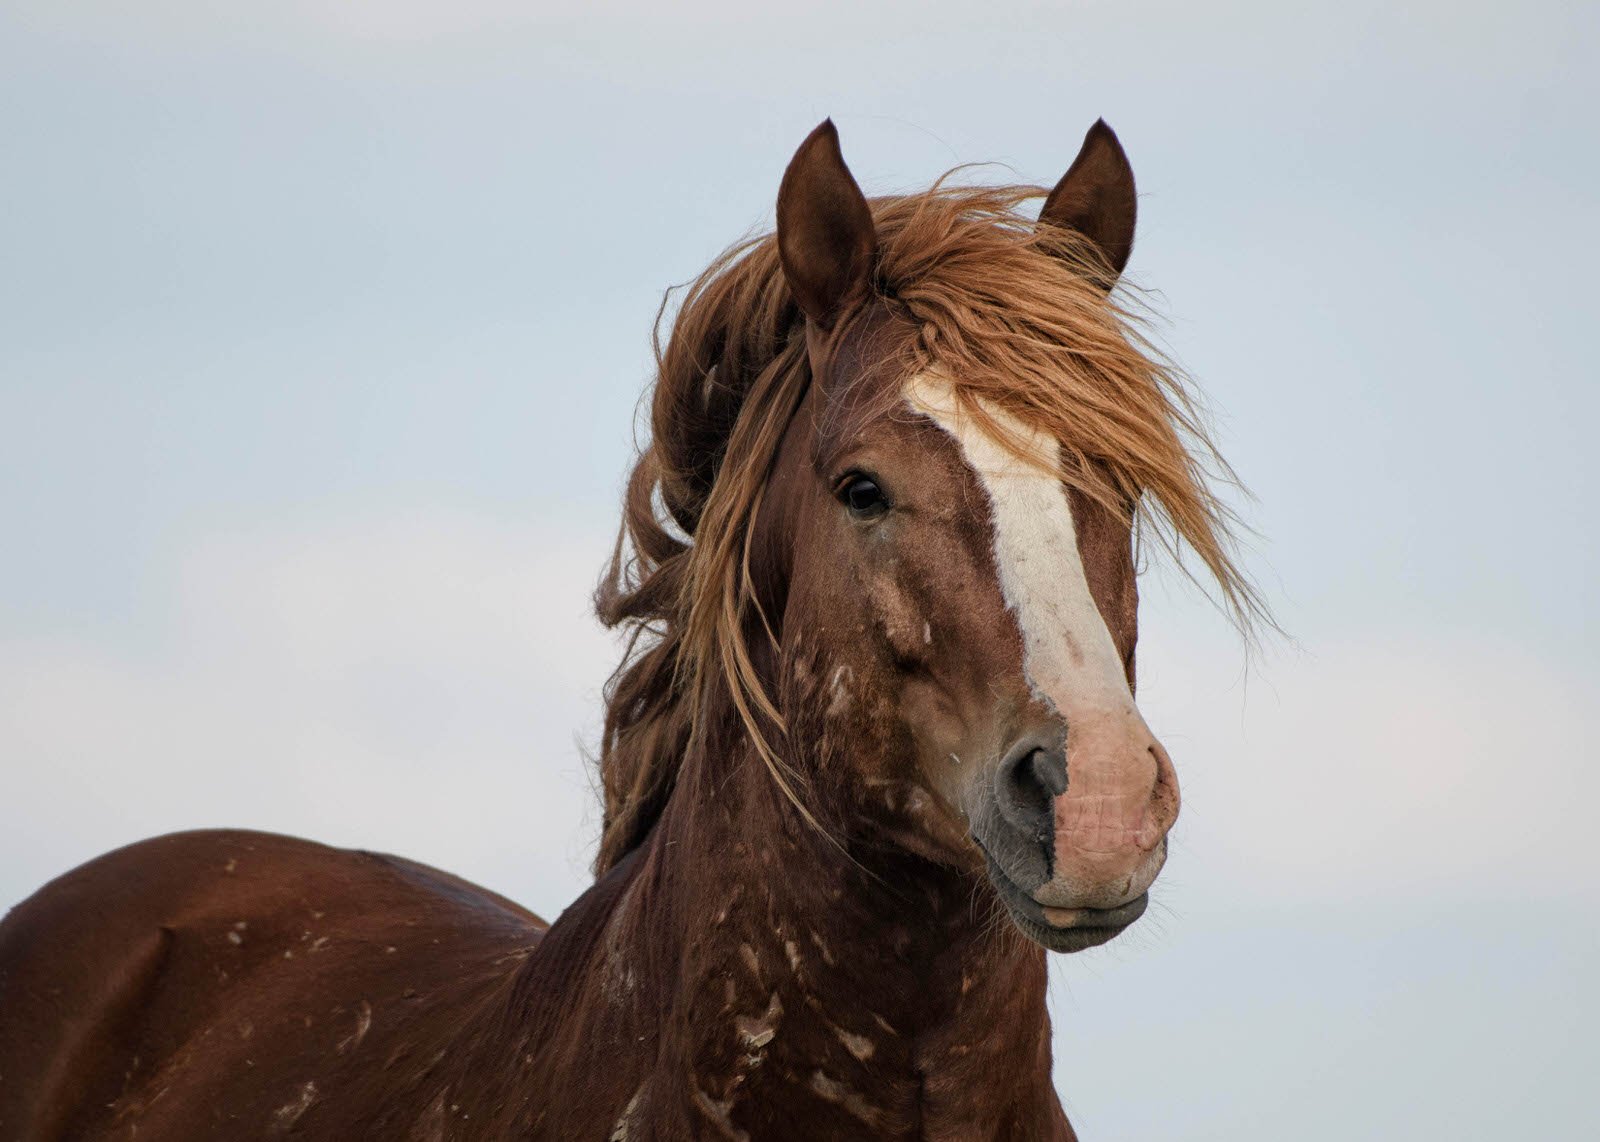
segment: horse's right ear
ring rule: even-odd
[[[1101,118],[1089,129],[1077,158],[1046,199],[1040,215],[1039,223],[1076,231],[1090,240],[1105,260],[1110,275],[1098,274],[1102,288],[1111,289],[1127,264],[1132,249],[1137,210],[1134,176],[1124,150],[1112,129]]]
[[[868,202],[842,159],[836,129],[829,118],[812,131],[793,156],[782,180],[777,205],[777,242],[786,282],[803,313],[821,331],[829,331],[846,309],[869,293],[877,252],[877,239]]]

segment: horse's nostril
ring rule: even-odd
[[[1031,756],[1031,767],[1036,780],[1047,789],[1052,799],[1066,792],[1068,781],[1065,754],[1063,750],[1056,748],[1034,750]]]
[[[1053,800],[1067,788],[1067,775],[1064,751],[1058,746],[1041,744],[1036,741],[1024,741],[1013,748],[1003,760],[997,774],[996,800],[1000,815],[1015,829],[1039,843],[1047,845],[1053,836],[1054,822]]]

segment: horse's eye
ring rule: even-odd
[[[839,497],[853,515],[860,519],[872,519],[882,515],[888,508],[888,501],[881,489],[871,478],[857,473],[848,477],[841,483]]]

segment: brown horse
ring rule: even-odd
[[[602,619],[635,635],[610,688],[601,763],[606,809],[595,884],[553,924],[457,878],[401,859],[246,831],[181,833],[136,844],[71,871],[13,910],[0,927],[0,1139],[580,1139],[1073,1138],[1051,1080],[1045,949],[1071,951],[1108,941],[1142,914],[1180,801],[1173,766],[1134,706],[1135,529],[1194,552],[1242,612],[1255,600],[1228,556],[1227,517],[1204,478],[1213,457],[1180,386],[1139,338],[1114,287],[1133,244],[1134,180],[1116,136],[1099,122],[1034,221],[1018,209],[1040,188],[953,188],[867,201],[843,163],[832,123],[823,123],[795,155],[779,190],[776,233],[729,250],[687,292],[659,360],[650,444],[633,470],[619,550],[597,597]]]

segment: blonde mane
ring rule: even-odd
[[[796,801],[796,776],[780,760],[783,723],[753,665],[749,640],[768,620],[753,608],[749,559],[750,534],[779,446],[810,381],[802,317],[785,284],[774,235],[741,242],[723,253],[687,288],[664,348],[658,319],[649,441],[631,472],[616,551],[595,597],[600,620],[628,632],[628,650],[609,684],[599,764],[605,811],[596,872],[602,875],[644,839],[664,808],[688,751],[707,733],[712,711],[730,709],[786,794]],[[1242,628],[1266,616],[1261,601],[1235,562],[1232,512],[1213,489],[1237,482],[1212,445],[1185,380],[1144,339],[1142,313],[1120,288],[1109,295],[1095,283],[1105,269],[1095,249],[1073,232],[1038,225],[1019,209],[1046,191],[1032,186],[973,188],[940,184],[924,194],[884,197],[870,202],[880,247],[877,296],[913,328],[903,374],[935,366],[950,378],[965,412],[1001,432],[982,407],[987,401],[1059,440],[1067,479],[1179,559],[1192,552]]]

